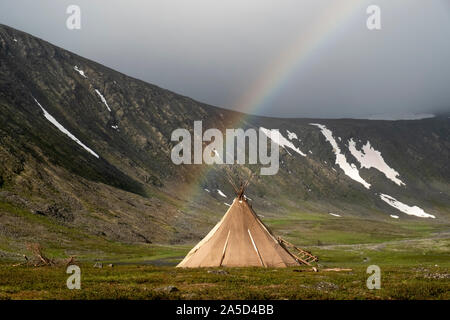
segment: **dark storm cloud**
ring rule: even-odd
[[[32,34],[91,59],[130,75],[214,105],[233,108],[271,64],[303,33],[307,34],[322,12],[337,0],[160,0],[141,1],[97,0],[60,1],[48,0],[2,0],[0,4],[0,22]],[[264,100],[253,111],[261,114],[281,116],[312,117],[355,117],[383,113],[414,113],[450,109],[450,6],[447,0],[373,0],[360,2],[350,14],[337,21],[334,29],[322,35],[312,55],[299,60],[291,75],[275,93]],[[82,30],[70,31],[65,27],[66,9],[69,4],[78,4],[82,11]],[[376,4],[382,8],[382,30],[369,32],[366,27],[366,6]],[[350,0],[339,0],[343,5]]]

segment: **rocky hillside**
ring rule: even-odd
[[[51,239],[69,239],[66,232],[43,225],[42,221],[64,228],[80,230],[82,234],[121,242],[174,243],[195,241],[201,237],[226,210],[233,197],[232,189],[225,177],[223,166],[190,165],[175,166],[170,159],[172,131],[177,128],[193,129],[194,120],[202,120],[204,128],[280,128],[280,170],[276,176],[254,176],[248,192],[256,210],[266,217],[290,217],[298,213],[370,219],[390,223],[400,220],[428,222],[434,224],[448,223],[450,215],[450,121],[447,114],[432,118],[412,121],[328,120],[320,119],[282,119],[251,116],[207,105],[125,75],[24,33],[0,24],[0,243],[22,243],[36,238],[36,233],[55,236]],[[259,166],[243,166],[236,169],[242,176],[259,171]]]

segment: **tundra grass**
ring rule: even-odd
[[[0,299],[450,299],[450,280],[443,278],[449,275],[450,269],[443,267],[381,266],[381,290],[369,290],[366,285],[367,278],[366,265],[353,266],[351,272],[311,272],[305,268],[267,269],[259,268],[242,268],[224,269],[225,273],[207,273],[213,269],[178,269],[171,267],[158,267],[146,265],[123,265],[99,269],[87,264],[81,264],[81,290],[69,290],[66,286],[67,275],[64,268],[58,267],[12,267],[8,265],[0,265],[1,278],[0,283]],[[174,286],[179,290],[172,293],[163,289],[168,286]]]
[[[93,262],[83,261],[77,263],[81,269],[81,290],[69,290],[66,286],[67,275],[65,267],[38,267],[16,266],[6,262],[0,263],[0,299],[450,299],[450,239],[418,239],[375,244],[323,246],[310,248],[320,259],[318,266],[320,272],[312,272],[310,267],[294,267],[282,269],[262,268],[224,268],[219,272],[215,268],[181,269],[173,267],[180,259],[180,253],[187,254],[188,248],[181,246],[163,246],[147,256],[141,256],[143,260],[116,264],[110,267],[103,263],[103,268],[94,268]],[[366,285],[368,265],[378,265],[381,270],[381,290],[369,290]],[[164,260],[173,266],[153,266],[147,262]],[[325,268],[351,268],[353,270],[341,272],[324,271]],[[169,286],[175,286],[179,291],[169,292],[163,289]]]
[[[314,215],[291,217],[280,219],[266,217],[262,219],[277,233],[299,246],[307,249],[320,258],[317,267],[321,270],[328,268],[351,268],[349,272],[311,272],[311,268],[301,267],[281,269],[247,268],[225,268],[225,273],[208,273],[217,269],[178,269],[174,267],[187,253],[195,243],[183,245],[129,244],[111,241],[104,238],[85,234],[77,229],[59,225],[50,219],[1,203],[0,211],[8,215],[7,221],[20,222],[20,232],[26,235],[21,240],[22,245],[18,245],[17,239],[0,236],[0,299],[324,299],[450,299],[450,239],[447,226],[439,226],[401,222],[366,221],[361,224],[361,219],[335,218],[324,215]],[[82,290],[69,290],[66,286],[67,276],[65,267],[44,267],[12,266],[23,260],[22,254],[30,255],[22,243],[40,241],[46,256],[56,259],[76,255],[76,264],[82,268]],[[366,285],[367,274],[366,270],[369,265],[378,265],[381,269],[381,290],[369,290]],[[168,286],[176,286],[178,291],[168,292],[163,289]],[[96,261],[103,263],[103,268],[93,268]]]

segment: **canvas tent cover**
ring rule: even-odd
[[[277,240],[259,218],[245,199],[246,198],[236,198],[226,213],[218,224],[210,231],[206,237],[199,242],[177,266],[190,268],[201,267],[219,267],[221,266],[232,267],[257,266],[262,267],[280,267],[295,266],[299,264],[292,254],[283,246]]]

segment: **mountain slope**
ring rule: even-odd
[[[447,226],[450,212],[450,123],[447,116],[413,121],[392,121],[301,119],[282,119],[252,116],[207,105],[122,74],[24,33],[0,24],[0,202],[4,204],[0,210],[0,238],[6,243],[22,243],[36,238],[32,229],[46,221],[53,225],[44,231],[53,234],[51,240],[56,246],[60,237],[71,238],[60,228],[71,228],[82,234],[121,242],[170,243],[194,241],[204,235],[225,211],[232,198],[232,191],[221,166],[191,165],[175,166],[169,158],[174,143],[170,141],[172,131],[180,127],[192,131],[194,121],[202,119],[204,128],[268,128],[281,129],[280,170],[276,176],[255,176],[248,191],[257,212],[273,220],[319,215],[335,219],[327,213],[353,218],[356,224],[376,225],[397,232],[391,224],[399,222],[390,216],[414,223]],[[300,241],[295,232],[301,226],[294,225],[277,231]],[[251,170],[258,172],[259,166],[246,166],[236,169],[243,176]],[[417,206],[434,219],[406,214],[419,212],[413,206]],[[382,194],[390,196],[413,209],[409,210]]]

